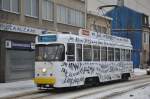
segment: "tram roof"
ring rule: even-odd
[[[109,44],[120,45],[130,47],[132,47],[131,42],[129,39],[115,36],[103,34],[100,34],[96,36],[88,36],[69,34],[43,34],[39,36],[42,37],[47,37],[44,43],[43,40],[41,43],[39,40],[38,44],[47,43],[47,44],[50,43],[54,42],[69,43],[74,43],[89,44],[103,44],[101,43],[108,45],[106,44],[111,45]],[[51,39],[48,43],[48,36],[50,40]]]

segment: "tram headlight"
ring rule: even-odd
[[[149,71],[150,71],[150,68],[146,69]]]
[[[43,73],[46,73],[47,71],[46,67],[45,69],[44,67],[42,70]]]

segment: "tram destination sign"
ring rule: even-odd
[[[53,42],[57,41],[57,36],[55,35],[50,35],[46,36],[39,36],[38,39],[39,42]]]

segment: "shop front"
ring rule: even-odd
[[[34,69],[35,51],[35,38],[37,35],[38,32],[40,35],[40,30],[35,29],[27,27],[13,25],[7,24],[3,24],[5,25],[0,24],[0,83],[15,81],[27,79],[29,79],[33,78],[34,73]],[[34,31],[37,31],[37,33],[34,33]]]

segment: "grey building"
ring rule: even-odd
[[[33,77],[34,71],[34,51],[35,37],[45,31],[66,32],[70,32],[77,33],[80,28],[85,28],[86,26],[86,2],[83,0],[0,0],[0,82],[7,82],[25,79],[30,79]]]
[[[87,24],[87,29],[93,31],[100,33],[108,34],[111,35],[111,26],[112,18],[104,16],[102,16],[94,12],[90,11],[88,11],[87,14],[87,22],[86,26]]]

